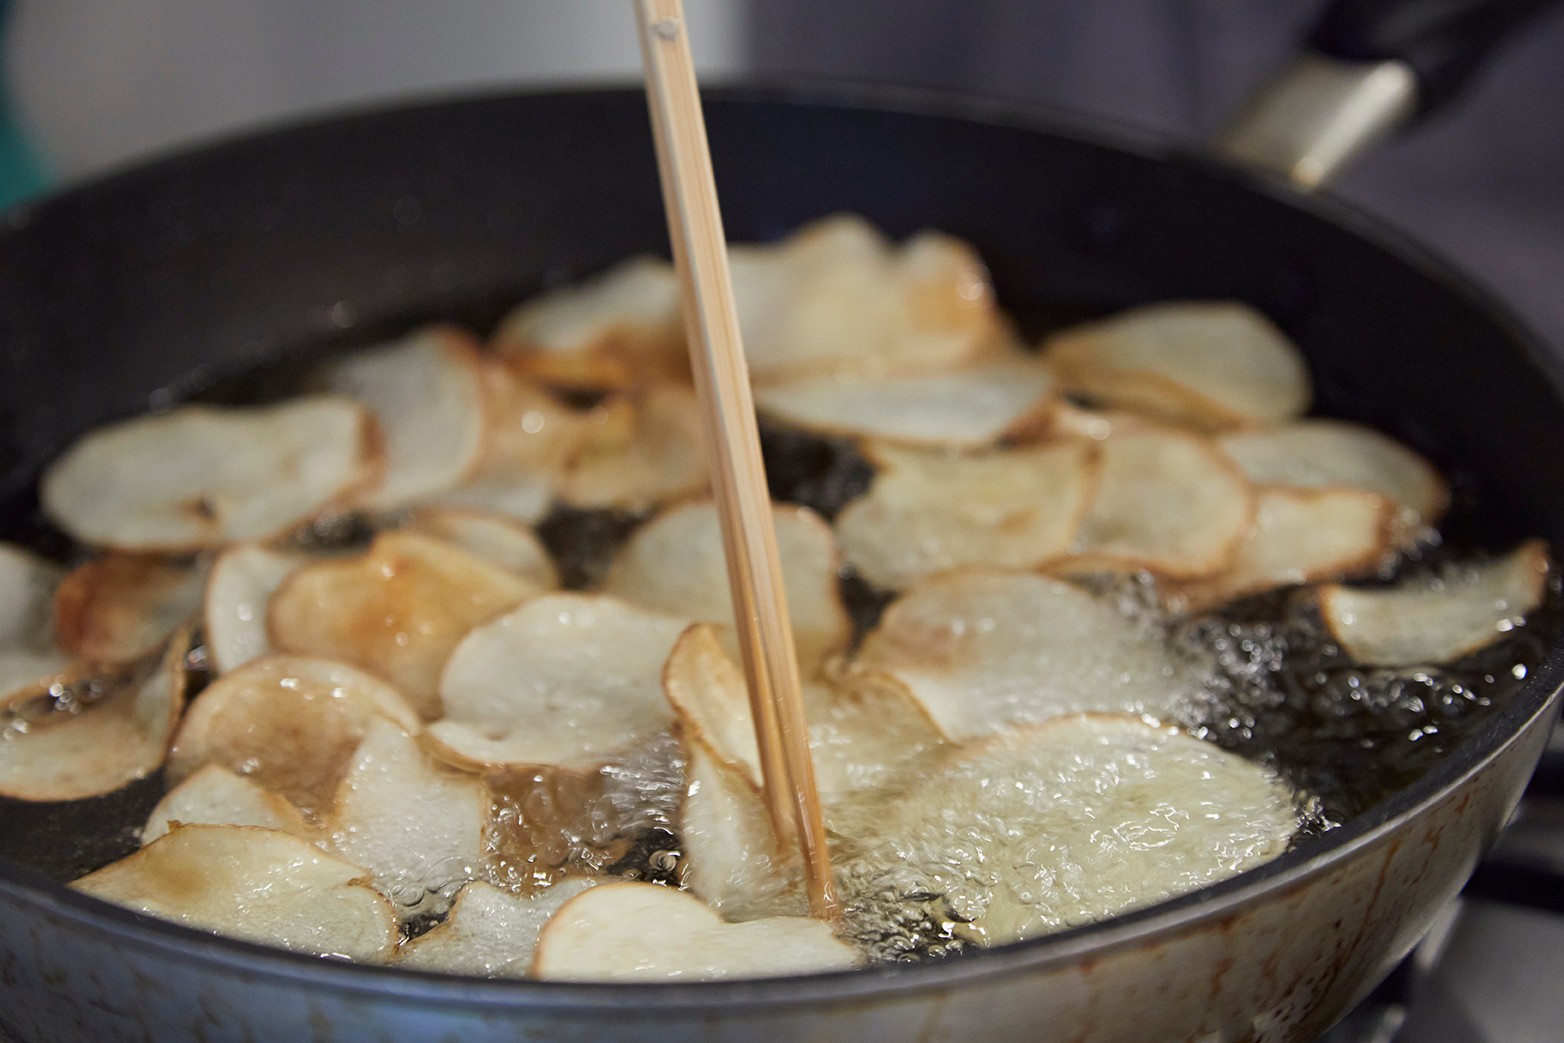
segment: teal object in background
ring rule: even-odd
[[[35,150],[30,145],[14,118],[5,90],[4,70],[0,68],[0,208],[39,193],[49,181],[45,169]],[[2,54],[10,0],[0,0],[0,54]]]

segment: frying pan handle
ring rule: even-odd
[[[1360,152],[1448,103],[1482,67],[1511,33],[1556,0],[1333,0],[1307,39],[1307,50],[1281,75],[1262,88],[1217,137],[1216,150],[1234,159],[1284,174],[1302,189],[1318,188]]]

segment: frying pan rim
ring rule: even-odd
[[[651,1009],[666,1013],[842,1005],[1052,969],[1146,943],[1169,932],[1208,929],[1251,903],[1303,885],[1397,833],[1503,754],[1557,705],[1564,680],[1564,646],[1556,644],[1506,706],[1440,764],[1390,800],[1321,837],[1312,839],[1267,864],[1217,884],[1107,921],[942,961],[876,967],[828,974],[696,983],[571,983],[484,979],[330,961],[197,931],[90,898],[14,865],[0,863],[0,892],[112,936],[118,944],[153,949],[178,960],[222,965],[237,972],[429,1006],[544,1011],[561,1015],[627,1017]],[[1240,169],[1133,127],[1032,105],[892,85],[781,80],[709,88],[705,104],[787,104],[794,107],[860,110],[998,125],[1012,130],[1063,137],[1225,181],[1306,213],[1389,255],[1484,314],[1514,342],[1559,400],[1564,400],[1564,360],[1552,356],[1539,338],[1487,289],[1434,252],[1343,200],[1329,195],[1301,196],[1271,176]],[[596,97],[639,92],[637,87],[571,87],[463,92],[392,106],[354,106],[173,152],[27,202],[0,216],[0,235],[21,234],[77,195],[112,191],[121,182],[172,175],[235,150],[262,148],[348,122],[401,118],[421,110],[501,104],[523,98]]]

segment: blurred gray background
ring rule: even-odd
[[[247,0],[11,0],[3,44],[5,83],[16,122],[52,179],[71,180],[151,153],[307,113],[401,97],[503,84],[626,80],[640,72],[629,7],[625,0]],[[690,0],[685,3],[702,75],[713,81],[753,75],[813,75],[937,86],[1073,109],[1187,140],[1203,141],[1255,83],[1280,66],[1320,7],[1315,0]],[[1365,161],[1333,189],[1459,260],[1564,347],[1564,8],[1562,3],[1511,44],[1455,111]]]

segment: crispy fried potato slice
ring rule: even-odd
[[[592,878],[575,877],[560,881],[533,898],[519,897],[479,880],[469,883],[458,892],[446,921],[402,946],[396,962],[399,966],[440,973],[492,977],[526,977],[542,926],[564,903],[598,882]]]
[[[341,505],[376,479],[380,453],[374,420],[362,406],[340,397],[311,396],[260,407],[236,408],[185,406],[164,414],[144,416],[100,428],[86,435],[46,470],[40,492],[46,513],[68,533],[87,544],[144,552],[185,553],[238,541],[279,536],[329,508]]]
[[[334,661],[287,656],[272,656],[252,661],[218,678],[193,702],[176,735],[167,768],[170,780],[178,783],[206,764],[219,764],[284,797],[313,819],[328,811],[352,755],[373,721],[385,717],[407,731],[419,728],[417,713],[394,688],[370,674]]]
[[[517,522],[506,516],[453,508],[429,507],[418,511],[409,517],[405,528],[444,540],[500,568],[523,578],[540,591],[559,587],[558,573],[548,552],[532,528]]]
[[[1382,563],[1396,542],[1397,505],[1377,493],[1349,488],[1297,489],[1259,486],[1254,523],[1237,547],[1229,570],[1210,579],[1165,586],[1164,601],[1172,611],[1202,611],[1238,598],[1281,587],[1371,572]]]
[[[828,923],[800,917],[771,918],[729,925],[692,895],[652,884],[625,882],[596,886],[569,900],[548,922],[540,935],[531,970],[536,978],[559,980],[696,980],[775,976],[850,969],[860,961],[852,949],[835,938]]]
[[[1170,650],[1154,623],[1130,618],[1111,605],[1068,583],[1037,575],[965,570],[937,576],[912,588],[887,609],[879,626],[866,637],[843,682],[850,688],[888,684],[903,688],[921,704],[945,734],[956,741],[982,736],[1017,722],[1032,722],[1083,710],[1123,710],[1160,716],[1197,685],[1195,667]]]
[[[1056,369],[1066,387],[1115,406],[1203,430],[1273,424],[1296,418],[1308,409],[1313,393],[1305,362],[1295,346],[1261,314],[1243,303],[1188,301],[1154,304],[1130,309],[1109,318],[1060,332],[1045,342],[1045,359]]]
[[[689,620],[647,611],[611,597],[561,593],[538,596],[467,634],[451,653],[439,682],[445,717],[431,725],[428,733],[442,756],[458,764],[588,768],[601,764],[620,748],[656,733],[672,721],[661,687],[662,669],[672,647]]]
[[[615,559],[604,585],[605,591],[635,603],[695,620],[732,624],[733,616],[720,525],[713,503],[703,500],[671,506],[634,533]],[[845,645],[852,629],[837,587],[839,564],[835,540],[829,526],[808,508],[774,504],[772,515],[798,657],[806,672],[821,661],[826,654]]]
[[[218,764],[207,764],[169,791],[152,810],[141,832],[142,845],[151,843],[180,825],[220,825],[251,826],[275,830],[311,840],[316,832],[296,807],[283,797],[265,789],[249,778],[237,774]]]
[[[273,647],[284,652],[335,659],[356,665],[396,685],[425,719],[440,717],[439,672],[451,650],[467,631],[540,590],[535,584],[447,542],[415,533],[389,531],[379,534],[364,554],[312,563],[293,572],[274,593],[268,607],[268,636]]]
[[[858,216],[838,215],[811,223],[776,245],[736,245],[730,252],[735,300],[751,375],[758,385],[812,375],[905,373],[954,368],[991,346],[1004,334],[985,266],[969,246],[948,236],[925,232],[896,247]]]
[[[561,498],[577,507],[641,510],[706,489],[708,477],[700,426],[700,413],[691,390],[661,383],[621,400],[623,422],[613,417],[588,429],[588,435],[565,468],[560,487]]]
[[[1271,772],[1216,746],[1130,716],[1088,713],[1016,728],[947,752],[920,772],[912,786],[888,801],[881,795],[833,821],[832,828],[852,838],[838,862],[846,898],[877,893],[936,895],[961,935],[988,945],[1008,942],[1108,918],[1222,880],[1282,853],[1299,823],[1292,794]]]
[[[773,916],[807,916],[800,856],[794,848],[779,841],[759,787],[738,766],[714,756],[703,742],[693,741],[686,744],[686,791],[679,811],[679,834],[682,846],[685,886],[728,921],[750,921]]]
[[[150,654],[196,614],[201,605],[207,569],[200,563],[181,562],[111,551],[81,564],[61,581],[54,598],[55,633],[63,650],[79,658],[100,663],[128,663]]]
[[[366,962],[383,962],[393,954],[397,937],[396,921],[389,902],[367,883],[363,869],[330,856],[304,840],[276,831],[244,826],[187,825],[178,828],[126,858],[74,882],[72,887],[89,895],[197,929],[290,949]]]
[[[1334,638],[1351,657],[1361,663],[1382,666],[1415,666],[1452,662],[1492,644],[1520,624],[1543,601],[1551,568],[1545,543],[1533,539],[1503,557],[1479,564],[1458,564],[1435,575],[1408,580],[1389,587],[1355,588],[1335,584],[1323,586],[1318,592],[1319,608]]]
[[[183,662],[189,647],[189,632],[180,632],[150,660],[111,677],[77,678],[66,696],[57,700],[48,689],[12,694],[0,711],[0,795],[28,801],[67,801],[106,794],[153,773],[163,764],[174,729],[184,705],[187,683]]]
[[[775,421],[828,436],[868,437],[895,444],[961,449],[982,449],[1024,429],[1045,425],[1058,400],[1056,381],[1050,370],[1034,357],[1018,354],[978,360],[960,369],[930,374],[883,374],[844,379],[831,375],[810,377],[757,389],[756,401],[761,413]]]
[[[885,589],[901,589],[929,575],[963,566],[1033,569],[1066,555],[1097,484],[1098,449],[1080,440],[961,456],[876,445],[869,454],[881,468],[868,494],[848,504],[835,521],[846,560],[869,582]]]
[[[391,343],[361,350],[321,366],[312,377],[313,386],[360,402],[374,414],[383,438],[384,468],[380,484],[361,493],[358,503],[371,510],[389,510],[456,486],[476,468],[483,448],[486,420],[483,397],[482,370],[477,342],[466,332],[453,327],[435,326],[414,331]]]
[[[678,286],[672,266],[665,260],[642,255],[625,260],[589,279],[546,293],[522,303],[503,319],[493,338],[497,350],[548,382],[577,387],[621,387],[631,385],[650,371],[673,376],[684,370],[686,354],[679,318]]]
[[[1123,572],[1146,571],[1161,578],[1207,577],[1224,569],[1231,561],[1239,543],[1255,517],[1255,496],[1249,483],[1227,457],[1206,438],[1175,431],[1125,434],[1101,443],[1100,481],[1075,535],[1069,559],[1061,563],[1061,570],[1072,573],[1099,571]]]
[[[462,884],[481,875],[485,864],[484,834],[490,803],[487,789],[479,779],[438,766],[425,755],[414,738],[388,718],[372,717],[336,792],[334,808],[325,828],[333,848],[343,857],[370,870],[376,885],[403,916],[445,909]]]
[[[1433,525],[1448,506],[1449,490],[1441,475],[1419,455],[1388,436],[1367,427],[1337,420],[1307,419],[1267,430],[1236,432],[1222,436],[1218,442],[1253,482],[1303,488],[1346,486],[1380,493],[1410,511],[1413,525]]]
[[[0,542],[0,704],[7,702],[12,696],[44,688],[64,678],[71,669],[70,657],[58,647],[54,634],[53,615],[54,592],[64,573],[62,568],[20,547]]]
[[[256,544],[238,544],[223,551],[213,564],[206,581],[203,617],[209,656],[217,673],[225,673],[272,652],[267,630],[267,612],[271,595],[291,573],[309,560],[306,555],[279,550]]]

